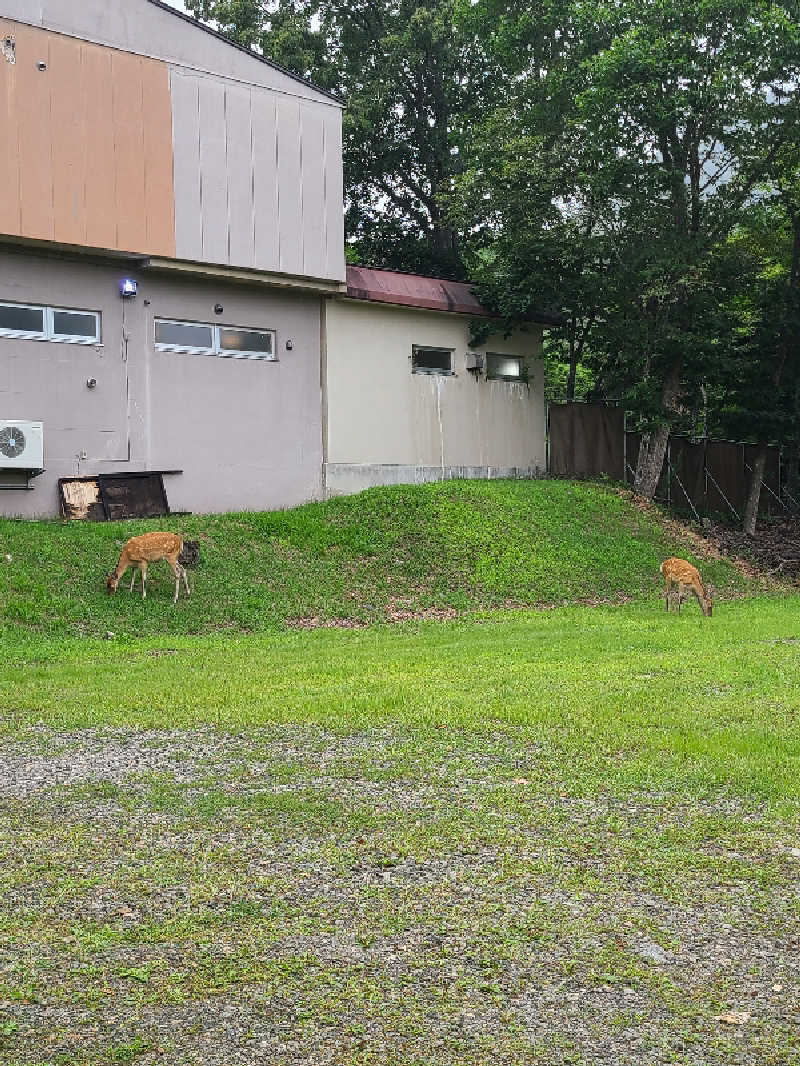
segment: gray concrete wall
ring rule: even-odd
[[[288,507],[321,496],[320,298],[251,286],[184,279],[127,269],[125,264],[97,264],[77,259],[42,258],[0,249],[0,300],[93,310],[102,312],[102,345],[88,346],[0,337],[0,418],[43,420],[46,473],[33,481],[34,491],[0,491],[0,514],[42,516],[58,513],[57,479],[62,476],[147,469],[182,469],[184,474],[165,479],[171,508],[199,512]],[[278,362],[252,361],[155,351],[153,318],[163,317],[276,330]],[[139,294],[133,302],[123,302],[118,293],[119,279],[129,273],[139,281]],[[213,312],[217,302],[225,307],[222,316]],[[86,388],[90,377],[97,379],[96,389]]]
[[[533,479],[544,475],[542,468],[449,466],[444,467],[414,466],[383,464],[345,464],[325,463],[325,481],[326,493],[330,496],[354,494],[375,486],[412,485],[460,479]]]
[[[468,316],[333,298],[326,301],[325,342],[327,492],[356,491],[369,485],[424,480],[454,476],[529,476],[545,468],[545,420],[540,327],[507,338],[491,337],[479,347],[469,345],[470,321]],[[487,379],[466,371],[467,350],[500,353],[522,357],[529,374],[528,384]],[[412,374],[411,360],[413,344],[453,349],[453,376]]]

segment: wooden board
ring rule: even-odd
[[[161,472],[138,472],[119,474],[104,474],[91,476],[59,479],[59,490],[63,517],[70,519],[100,521],[110,521],[134,518],[155,517],[171,514]]]

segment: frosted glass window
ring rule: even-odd
[[[169,320],[155,319],[155,343],[157,349],[163,351],[210,355],[228,358],[276,361],[274,331],[221,326],[215,324],[191,323]]]
[[[273,334],[269,332],[261,332],[225,327],[219,327],[219,350],[221,355],[228,355],[241,358],[262,359],[272,358],[274,353]]]
[[[1,303],[0,308],[0,336],[71,343],[99,343],[101,316],[98,312],[79,310],[74,311],[47,307],[6,303]]]
[[[487,353],[487,378],[512,381],[523,379],[523,363],[521,358],[494,353]]]
[[[53,310],[52,314],[53,320],[52,335],[54,339],[81,341],[90,342],[99,340],[99,315],[92,312]]]
[[[32,307],[14,304],[0,304],[0,332],[4,334],[16,334],[21,333],[38,335],[43,338],[46,336],[45,309],[40,307]]]
[[[452,349],[415,345],[412,350],[412,372],[427,374],[452,374]]]
[[[203,352],[215,355],[214,334],[215,326],[156,319],[155,324],[155,336],[156,346],[161,350]]]

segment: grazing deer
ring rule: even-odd
[[[670,596],[673,586],[677,586],[678,590],[677,609],[679,613],[685,592],[689,591],[696,597],[704,615],[712,616],[712,606],[711,589],[704,586],[698,570],[692,565],[683,559],[672,557],[667,559],[661,564],[660,570],[666,582],[665,595],[665,601],[666,611],[670,610]]]
[[[146,577],[148,564],[162,559],[166,560],[172,571],[175,578],[175,591],[173,603],[177,602],[181,576],[184,583],[186,595],[190,595],[186,570],[178,560],[179,555],[183,547],[183,540],[178,534],[165,532],[152,532],[130,538],[123,547],[116,569],[107,577],[106,585],[110,593],[115,593],[120,580],[129,567],[134,567],[130,590],[134,587],[137,569],[142,579],[142,598],[146,598]]]

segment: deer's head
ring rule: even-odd
[[[107,576],[106,583],[106,587],[109,593],[112,594],[116,592],[119,583],[119,579],[116,574],[116,572],[112,572]]]

